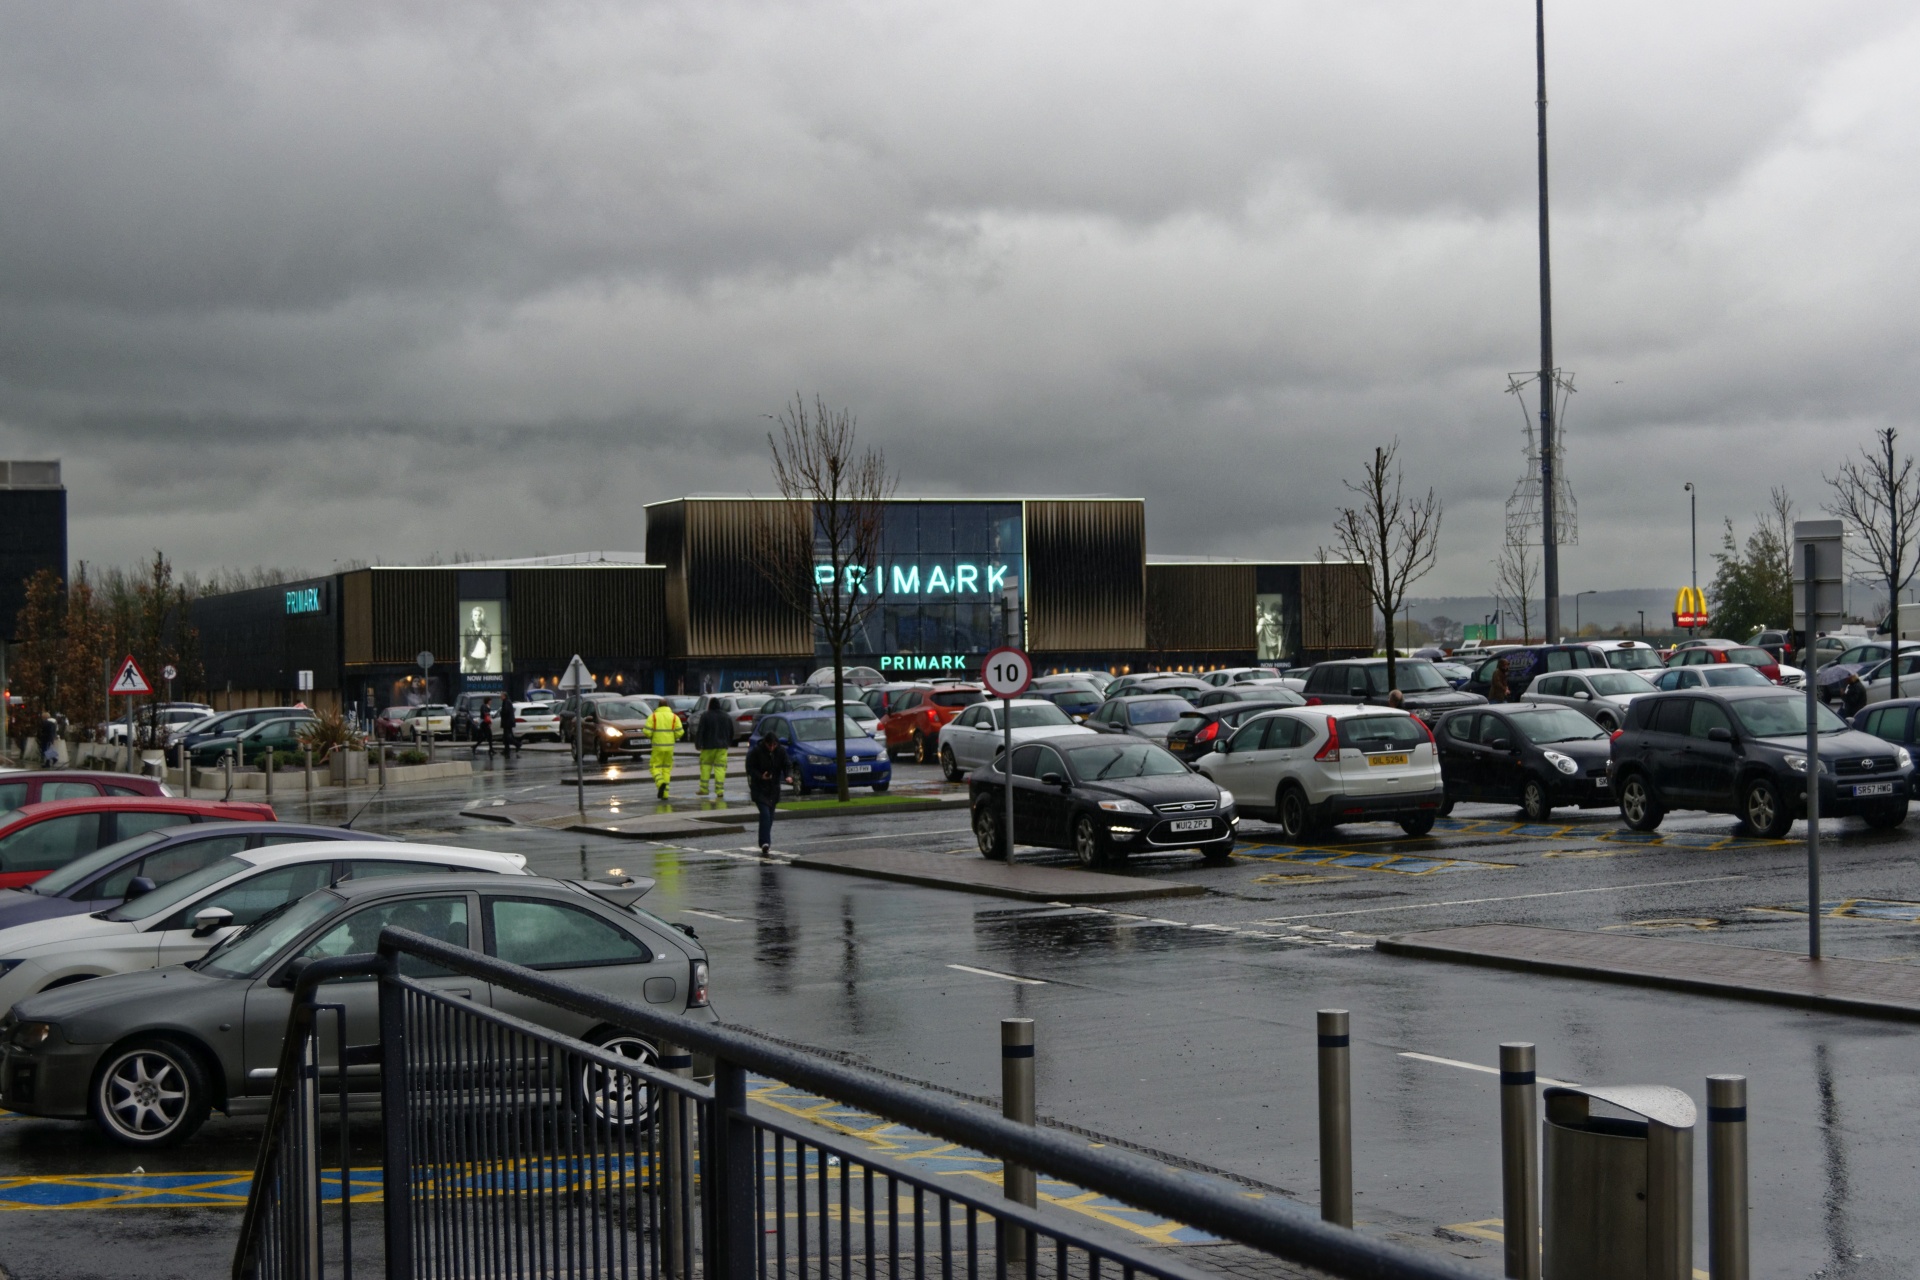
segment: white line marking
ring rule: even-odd
[[[802,844],[839,841],[846,842],[885,839],[902,839],[898,833],[885,833],[877,835],[857,836],[827,836],[810,838],[790,842]],[[913,836],[969,833],[971,828],[957,828],[908,833]]]
[[[749,923],[749,921],[706,910],[689,908],[683,908],[680,914],[688,914],[733,923]]]
[[[1285,923],[1289,921],[1428,909],[1461,905],[1477,905],[1602,892],[1619,892],[1656,887],[1669,887],[1726,881],[1747,878],[1742,875],[1721,876],[1660,882],[1650,882],[1620,886],[1603,886],[1561,891],[1541,892],[1501,897],[1445,901],[1295,915],[1271,918],[1256,923]]]
[[[1421,1053],[1408,1051],[1397,1054],[1401,1057],[1497,1076],[1500,1074],[1499,1068]],[[1572,1083],[1543,1076],[1536,1076],[1537,1083],[1548,1086],[1567,1087],[1580,1087]]]
[[[1012,975],[970,966],[950,963],[947,968],[975,975],[988,977],[1023,985],[1048,985],[1046,981]]]

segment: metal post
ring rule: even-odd
[[[583,717],[581,713],[584,708],[584,704],[576,701],[575,718],[575,763],[577,810],[580,818],[584,820],[584,746],[582,734]]]
[[[1817,711],[1817,645],[1810,645],[1813,655],[1809,660],[1805,678],[1807,734],[1806,759],[1806,783],[1807,787],[1806,828],[1808,883],[1808,956],[1815,960],[1821,959],[1820,818],[1820,765]],[[1815,631],[1817,600],[1816,546],[1810,541],[1806,548],[1806,617],[1809,636]],[[1898,619],[1896,615],[1894,653],[1898,656]]]
[[[128,694],[126,712],[127,732],[126,743],[127,755],[126,772],[130,774],[137,772],[135,765],[137,749],[135,741],[135,698]]]
[[[275,768],[274,753],[270,742],[262,756],[262,768],[264,776],[264,787],[266,799],[270,802],[274,794],[274,782]],[[244,759],[243,749],[236,744],[236,749],[242,751],[242,760]]]
[[[378,776],[380,788],[384,789],[387,784],[388,764],[385,743],[380,741],[376,731],[375,740],[375,748],[377,759]]]
[[[305,789],[310,799],[314,788],[314,767],[313,752],[311,746],[303,747],[304,757]]]
[[[1716,1075],[1707,1077],[1708,1149],[1708,1274],[1712,1280],[1749,1280],[1749,1223],[1746,1077],[1734,1075]]]
[[[1541,1280],[1538,1135],[1539,1121],[1535,1066],[1535,1046],[1530,1043],[1504,1043],[1500,1046],[1502,1189],[1505,1249],[1505,1276],[1517,1280]]]
[[[223,799],[231,801],[233,788],[233,752],[230,748],[222,757],[225,791]]]
[[[183,797],[191,799],[193,795],[192,761],[184,741],[179,744],[177,752],[179,761],[182,779]]]
[[[760,1234],[755,1195],[759,1171],[755,1164],[754,1131],[747,1117],[747,1071],[741,1066],[716,1057],[711,1106],[712,1139],[707,1151],[715,1167],[710,1181],[703,1170],[702,1185],[711,1202],[706,1275],[713,1280],[753,1280],[758,1258]]]
[[[1014,792],[1012,766],[1012,756],[1013,744],[1011,718],[1011,697],[1003,700],[1003,757],[1002,768],[1004,783],[1006,850],[1007,861],[1012,862],[1014,851]]]
[[[411,1159],[409,1135],[409,1107],[405,991],[389,982],[383,974],[378,991],[381,1064],[380,1081],[383,1140],[383,1187],[385,1235],[385,1274],[389,1280],[413,1280],[414,1268],[411,1204]],[[387,963],[397,969],[397,955],[387,953]]]
[[[1035,1062],[1034,1021],[1028,1018],[1005,1018],[1000,1021],[1003,1114],[1006,1119],[1031,1126],[1035,1123]],[[1003,1198],[1030,1207],[1037,1205],[1036,1178],[1033,1169],[1003,1161]],[[1009,1266],[1025,1266],[1029,1247],[1028,1231],[1011,1223],[1002,1223],[1000,1248]]]
[[[659,1112],[663,1120],[662,1169],[659,1218],[665,1238],[666,1270],[674,1277],[688,1276],[687,1259],[688,1242],[682,1229],[683,1223],[691,1221],[691,1214],[682,1215],[682,1204],[693,1194],[692,1163],[687,1144],[687,1101],[685,1095],[662,1090]],[[692,1056],[687,1048],[662,1042],[658,1048],[661,1068],[669,1074],[686,1079],[692,1078]]]
[[[1543,526],[1543,587],[1546,635],[1551,639],[1560,634],[1559,574],[1555,480],[1555,393],[1558,380],[1554,369],[1550,268],[1548,153],[1544,0],[1536,0],[1538,226],[1541,357],[1540,386],[1540,452],[1541,510]]]
[[[1353,1226],[1349,1011],[1336,1009],[1326,1009],[1317,1011],[1320,1177],[1321,1185],[1322,1219],[1349,1228]]]

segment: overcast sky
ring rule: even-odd
[[[1446,502],[1441,564],[1417,594],[1485,592],[1504,502],[1521,470],[1522,423],[1505,374],[1537,363],[1532,7],[1524,1],[1137,3],[427,2],[0,2],[0,449],[65,459],[75,558],[125,563],[161,546],[184,568],[642,548],[644,502],[694,492],[769,490],[764,420],[797,390],[852,409],[912,492],[1116,493],[1146,497],[1151,551],[1309,558],[1370,448],[1398,436],[1411,473]],[[1685,478],[1699,482],[1704,546],[1727,514],[1745,524],[1775,482],[1816,506],[1822,470],[1880,426],[1914,418],[1920,329],[1920,10],[1881,0],[1555,0],[1549,4],[1557,354],[1577,379],[1566,462],[1580,505],[1580,544],[1562,557],[1566,591],[1679,583],[1687,572]]]

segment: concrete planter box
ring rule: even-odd
[[[328,778],[333,785],[346,785],[366,782],[368,778],[368,757],[364,751],[336,750],[328,758]]]
[[[469,777],[473,774],[473,762],[463,760],[410,766],[389,765],[388,780],[390,785]],[[224,775],[219,768],[197,768],[194,772],[193,788],[196,799],[217,798],[224,788]],[[300,770],[286,770],[275,774],[275,799],[304,794],[304,779]],[[235,773],[233,782],[235,797],[243,792],[264,792],[265,776],[258,772]],[[316,786],[333,786],[328,775],[316,767]],[[368,773],[349,785],[362,786],[377,782],[377,776]],[[178,771],[169,770],[168,780],[177,786],[181,782]]]

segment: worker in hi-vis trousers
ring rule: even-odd
[[[699,750],[700,796],[707,796],[710,783],[713,799],[724,799],[724,782],[728,750],[732,745],[734,726],[732,719],[716,698],[708,698],[706,706],[696,723],[694,732],[695,744]]]
[[[662,702],[647,718],[645,725],[651,743],[650,772],[656,784],[659,799],[667,800],[674,758],[674,743],[684,736],[684,724],[668,703]]]

